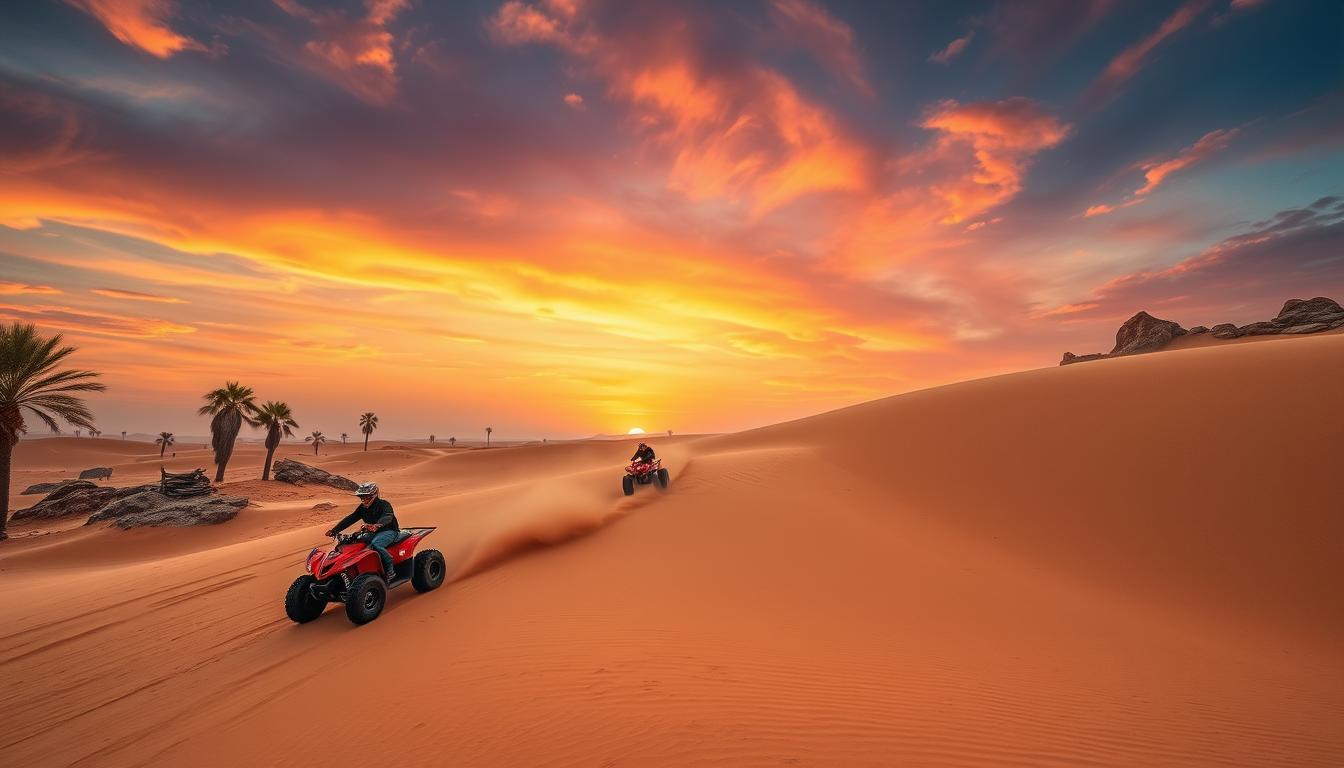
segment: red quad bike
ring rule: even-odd
[[[626,474],[622,479],[622,485],[625,496],[633,495],[635,488],[635,484],[648,484],[656,482],[660,488],[665,489],[669,481],[669,474],[667,469],[661,467],[661,459],[656,459],[651,462],[636,462],[626,467]]]
[[[366,624],[379,616],[386,602],[387,590],[410,581],[416,591],[422,593],[435,589],[443,583],[446,571],[444,558],[438,550],[413,551],[421,540],[436,528],[404,528],[387,548],[394,561],[394,574],[384,575],[380,557],[367,544],[373,534],[364,532],[351,536],[338,533],[336,546],[329,552],[314,548],[306,559],[306,574],[297,578],[288,589],[285,599],[286,614],[296,623],[305,623],[317,619],[331,602],[344,602],[349,620],[356,625]]]

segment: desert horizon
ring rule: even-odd
[[[0,630],[0,766],[47,768],[312,767],[373,762],[427,768],[892,768],[1340,768],[1344,759],[1344,51],[1339,0],[472,0],[47,0],[0,4],[0,567],[4,628]]]
[[[355,683],[342,669],[376,648],[394,649],[386,683],[358,687],[368,718],[420,764],[893,764],[1147,764],[1332,765],[1344,757],[1344,615],[1334,597],[1344,537],[1329,447],[1344,433],[1344,410],[1331,403],[1344,370],[1344,333],[1227,340],[947,385],[735,434],[650,438],[673,481],[624,496],[616,484],[634,441],[588,440],[484,450],[443,446],[329,445],[320,457],[298,445],[279,448],[276,457],[381,486],[404,526],[430,526],[447,568],[443,588],[421,595],[391,592],[382,617],[354,628],[337,609],[299,626],[284,617],[280,594],[325,529],[353,506],[349,489],[257,479],[264,450],[240,443],[213,498],[247,496],[236,516],[213,526],[131,528],[86,525],[79,515],[13,521],[0,553],[0,575],[26,606],[0,644],[9,675],[4,702],[18,715],[0,753],[11,763],[124,765],[317,764],[311,745],[328,731],[307,702],[337,699]],[[61,436],[18,443],[11,494],[29,483],[68,480],[72,461],[114,468],[100,488],[159,481],[159,468],[188,473],[212,458],[200,448],[162,462],[151,445]],[[1254,457],[1255,472],[1225,474],[1238,457]],[[1270,399],[1285,379],[1295,382],[1292,398]],[[11,495],[11,508],[42,498]]]

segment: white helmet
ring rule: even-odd
[[[379,494],[379,489],[377,484],[372,482],[367,482],[359,485],[353,494],[359,497],[376,496]]]

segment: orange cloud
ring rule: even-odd
[[[1239,129],[1218,129],[1207,133],[1191,146],[1183,149],[1174,157],[1163,160],[1154,160],[1139,164],[1138,168],[1144,172],[1145,184],[1135,191],[1129,200],[1112,205],[1108,204],[1099,204],[1088,207],[1083,215],[1086,218],[1108,214],[1116,210],[1133,206],[1143,202],[1144,198],[1158,188],[1172,174],[1199,164],[1226,148],[1239,135]]]
[[[1102,73],[1086,90],[1085,99],[1093,103],[1098,103],[1109,98],[1141,69],[1145,59],[1165,40],[1193,22],[1209,7],[1211,0],[1188,0],[1160,25],[1158,29],[1123,51],[1113,59]]]
[[[519,45],[531,43],[559,42],[565,39],[559,21],[536,8],[518,0],[507,0],[486,25],[496,42],[508,45]]]
[[[124,338],[142,339],[161,338],[173,335],[193,333],[195,328],[155,318],[146,318],[54,305],[24,305],[0,304],[0,319],[36,323],[46,328]]]
[[[49,285],[33,285],[0,280],[0,295],[57,295],[63,292]]]
[[[563,98],[564,103],[573,108],[579,110],[584,109],[584,100],[582,96],[576,93],[568,93]]]
[[[1001,101],[963,104],[950,100],[938,104],[921,123],[922,127],[940,132],[935,149],[945,156],[969,149],[974,159],[974,166],[971,172],[937,184],[934,189],[950,206],[943,220],[947,223],[958,223],[1011,199],[1019,192],[1031,157],[1040,151],[1057,145],[1070,135],[1071,127],[1048,113],[1038,104],[1025,98],[1017,97]]]
[[[1171,174],[1201,162],[1225,148],[1239,133],[1238,129],[1222,129],[1207,133],[1193,145],[1184,149],[1176,156],[1167,160],[1150,162],[1140,166],[1145,173],[1145,184],[1133,194],[1137,196],[1147,195],[1155,189]]]
[[[89,291],[93,294],[109,298],[149,302],[175,304],[188,303],[184,300],[177,298],[119,289],[103,288],[96,288]]]
[[[577,56],[608,82],[610,94],[633,105],[654,146],[672,154],[669,185],[696,201],[715,199],[746,203],[759,216],[801,196],[814,192],[861,189],[867,184],[867,158],[864,149],[846,138],[830,112],[804,98],[789,80],[774,70],[755,64],[720,72],[701,65],[683,31],[674,29],[661,38],[633,47],[595,33],[576,6],[551,2],[538,6],[510,0],[486,23],[496,41],[502,44],[551,43]],[[810,5],[786,2],[775,8],[797,23],[828,25],[832,35],[839,34],[838,21],[820,17]]]
[[[275,0],[276,4],[291,16],[309,21],[319,36],[305,43],[298,61],[308,69],[344,87],[365,101],[375,104],[386,104],[395,97],[398,83],[396,62],[393,51],[393,35],[386,28],[400,12],[409,6],[409,0],[365,0],[365,14],[363,18],[351,18],[342,10],[311,10],[295,0]]]
[[[135,47],[159,58],[168,58],[183,50],[208,50],[203,44],[173,31],[167,24],[167,19],[175,12],[175,3],[170,0],[66,0],[69,4],[86,12],[98,19],[117,39],[129,46]]]

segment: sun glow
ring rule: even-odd
[[[636,427],[629,430],[628,434],[633,435],[640,435],[645,434],[645,430],[639,427]]]

